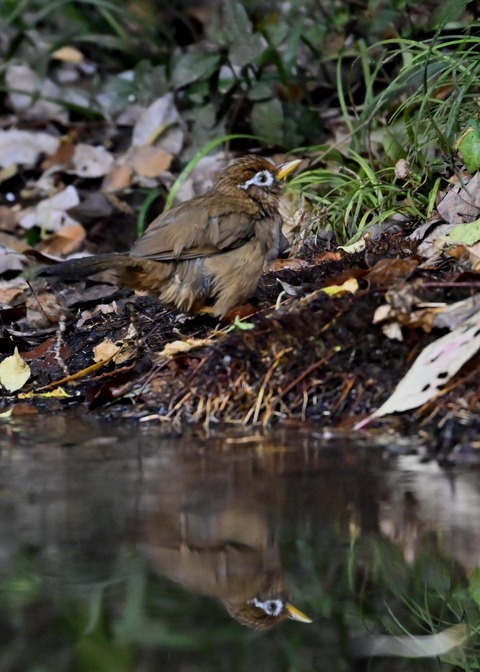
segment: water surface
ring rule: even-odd
[[[469,669],[474,666],[478,590],[480,487],[477,471],[446,471],[405,452],[405,445],[373,445],[369,439],[329,438],[299,429],[262,434],[240,432],[207,436],[191,431],[180,433],[162,426],[96,422],[88,418],[52,417],[4,422],[0,443],[0,672],[178,670],[246,670]],[[365,658],[375,637],[390,635],[426,636],[466,622],[470,636],[466,645],[440,658],[387,657],[390,639],[376,658]],[[253,613],[251,606],[271,600],[287,601],[313,620],[311,625],[287,619],[272,627]]]

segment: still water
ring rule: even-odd
[[[82,672],[270,670],[452,670],[477,668],[480,586],[480,476],[475,470],[443,470],[394,443],[374,446],[370,439],[329,438],[299,429],[262,434],[253,432],[208,436],[151,425],[98,423],[88,418],[52,417],[5,421],[0,430],[0,672]]]

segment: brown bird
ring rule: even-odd
[[[221,470],[218,456],[198,462],[198,454],[187,456],[178,451],[161,463],[161,474],[157,462],[153,460],[144,484],[144,497],[139,506],[142,524],[138,526],[138,547],[157,572],[194,593],[202,594],[219,600],[231,616],[243,625],[258,630],[266,630],[288,619],[304,623],[313,622],[308,616],[290,603],[287,578],[283,570],[278,535],[278,519],[275,525],[273,511],[279,511],[286,494],[281,479],[264,475],[259,477],[258,464],[243,463],[232,470]]]
[[[44,276],[55,276],[65,279],[79,279],[110,268],[116,273],[118,284],[134,289],[147,291],[166,304],[186,312],[205,312],[217,317],[223,316],[235,306],[242,304],[255,292],[264,263],[276,257],[285,247],[286,240],[281,231],[282,219],[279,210],[279,199],[282,189],[280,182],[299,165],[300,159],[277,166],[263,157],[248,155],[233,161],[218,178],[209,191],[175,207],[156,218],[128,252],[105,254],[66,261],[40,272]]]

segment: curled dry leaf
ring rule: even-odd
[[[433,342],[423,350],[407,373],[397,386],[390,397],[371,417],[380,417],[387,414],[409,410],[421,406],[439,394],[448,382],[461,368],[480,348],[480,311],[473,316],[459,325],[456,329]]]
[[[105,339],[105,340],[95,346],[93,350],[93,358],[96,363],[108,360],[115,356],[120,350],[121,346],[115,343],[109,339]]]
[[[153,103],[142,113],[133,130],[132,141],[132,146],[151,145],[155,145],[162,148],[170,154],[177,156],[180,152],[182,148],[184,139],[184,132],[180,115],[174,103],[174,98],[172,93],[168,93],[158,99]]]
[[[412,174],[411,167],[409,161],[401,159],[396,162],[395,167],[395,178],[402,180],[406,180],[410,178]]]
[[[25,291],[29,289],[29,286],[23,278],[17,278],[7,281],[0,281],[0,304],[7,306],[11,305],[22,296]]]
[[[27,64],[11,62],[7,67],[5,75],[5,81],[8,94],[9,104],[18,115],[24,118],[39,120],[47,120],[54,119],[64,124],[68,122],[69,115],[63,106],[52,100],[61,98],[60,89],[48,78],[40,78]]]
[[[78,224],[65,211],[78,205],[80,201],[77,191],[71,184],[65,189],[52,197],[40,201],[35,207],[26,209],[19,217],[19,222],[22,227],[26,229],[30,229],[34,226],[38,226],[49,231],[57,231],[64,226],[68,224]]]
[[[135,170],[137,174],[147,177],[157,177],[161,175],[169,169],[173,159],[172,155],[161,148],[146,145],[142,146],[133,147],[127,159],[128,164]]]
[[[19,356],[18,348],[15,348],[14,354],[4,359],[0,364],[0,384],[10,392],[13,392],[23,387],[23,386],[29,378],[31,374],[29,365]]]
[[[461,181],[447,193],[439,204],[437,209],[439,213],[448,224],[458,224],[467,223],[477,219],[480,211],[480,173],[476,173],[471,179],[465,175]]]
[[[51,55],[53,59],[59,60],[64,62],[73,63],[79,63],[84,60],[84,55],[76,47],[66,45],[54,51]]]
[[[41,329],[50,327],[59,323],[61,317],[65,315],[66,311],[64,307],[59,303],[57,297],[51,292],[45,291],[28,296],[26,303],[27,310],[26,317],[28,324],[31,329]]]
[[[189,352],[192,350],[211,345],[211,339],[204,339],[188,338],[184,340],[179,340],[166,344],[163,351],[159,354],[170,358],[180,354],[184,354]]]
[[[109,172],[113,165],[114,161],[113,156],[102,146],[93,146],[83,143],[79,143],[75,148],[71,161],[71,165],[66,172],[86,178],[97,178],[105,176]]]
[[[43,240],[37,245],[37,249],[47,255],[56,256],[66,256],[78,250],[86,237],[86,232],[83,226],[79,224],[70,224],[61,228],[59,232],[53,233]]]
[[[105,177],[102,183],[102,191],[110,193],[123,190],[130,187],[133,170],[131,166],[124,164],[113,168]]]
[[[43,154],[50,155],[57,151],[59,144],[59,139],[45,132],[32,132],[14,129],[0,131],[0,166],[4,168],[19,165],[26,167],[30,167],[36,164],[40,155]]]

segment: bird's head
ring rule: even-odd
[[[225,601],[225,605],[230,615],[242,624],[253,629],[264,630],[268,629],[288,618],[297,621],[304,623],[312,623],[312,620],[305,614],[291,604],[285,596],[279,595],[265,597],[255,597],[240,604],[234,604]]]
[[[229,192],[240,190],[255,200],[262,200],[280,194],[282,187],[281,181],[294,171],[301,162],[301,160],[290,161],[277,166],[270,160],[260,156],[246,155],[235,160],[228,166],[218,180],[217,187],[220,191],[224,189]]]

